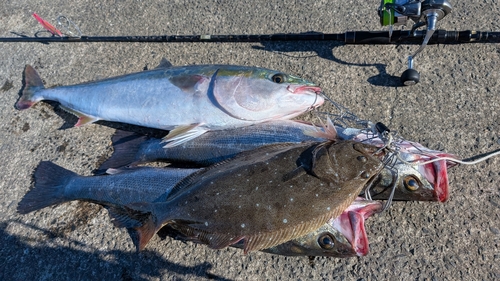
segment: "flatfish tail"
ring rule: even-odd
[[[112,219],[112,223],[117,227],[122,227],[127,228],[129,234],[135,246],[137,251],[143,250],[149,241],[161,227],[157,222],[156,218],[152,214],[151,212],[147,210],[149,204],[145,203],[134,203],[129,206],[113,205],[107,207],[109,214]]]

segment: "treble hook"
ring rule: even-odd
[[[78,26],[72,21],[68,18],[65,16],[61,15],[57,17],[57,26],[60,28],[64,30],[64,34],[70,37],[76,37],[78,38],[82,36],[82,33]],[[76,31],[76,35],[75,32],[71,31],[72,27]]]

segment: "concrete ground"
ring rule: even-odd
[[[145,251],[136,254],[126,231],[113,227],[105,210],[89,203],[74,202],[24,215],[16,214],[16,205],[32,185],[32,172],[41,160],[49,160],[86,176],[112,153],[110,137],[120,124],[99,123],[79,128],[70,127],[77,120],[44,102],[22,113],[13,107],[22,86],[22,72],[25,64],[32,64],[39,72],[47,86],[67,85],[139,71],[156,66],[163,56],[176,65],[201,64],[235,64],[266,67],[298,75],[317,82],[331,98],[365,119],[383,122],[406,138],[430,147],[468,157],[499,148],[500,115],[499,44],[432,45],[416,58],[416,67],[421,73],[421,83],[411,87],[398,87],[398,77],[406,68],[406,57],[417,49],[417,45],[347,45],[331,42],[299,42],[295,43],[170,43],[163,44],[125,43],[74,43],[68,44],[0,43],[0,152],[0,280],[11,280],[291,280],[500,280],[500,156],[473,166],[458,166],[449,171],[451,194],[447,203],[397,202],[386,212],[368,219],[367,228],[372,248],[368,256],[348,259],[317,258],[313,269],[306,258],[276,256],[259,252],[246,255],[235,249],[212,250],[204,246],[154,237]],[[173,1],[107,0],[101,1],[20,0],[0,2],[0,37],[15,36],[10,32],[31,35],[42,29],[30,14],[34,11],[51,22],[61,13],[77,23],[85,35],[231,34],[255,34],[318,31],[328,33],[339,33],[351,30],[381,30],[376,12],[379,1]],[[439,28],[450,30],[500,30],[499,2],[494,0],[451,1],[455,11],[439,23]]]

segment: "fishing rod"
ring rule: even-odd
[[[64,16],[59,16],[57,20],[58,26],[66,32],[60,31],[55,27],[35,14],[32,15],[51,33],[53,37],[40,37],[36,35],[31,37],[15,33],[20,37],[0,37],[0,42],[23,42],[56,43],[94,42],[146,42],[150,43],[185,42],[258,42],[281,41],[335,41],[347,44],[401,44],[405,43],[420,44],[420,46],[413,54],[408,57],[408,69],[401,74],[401,83],[407,86],[417,84],[420,79],[420,73],[414,69],[414,58],[429,44],[491,43],[500,43],[500,32],[472,31],[474,30],[458,31],[436,30],[437,23],[452,11],[452,5],[446,0],[382,0],[378,10],[381,25],[390,27],[388,31],[350,31],[343,33],[324,33],[318,32],[248,35],[168,35],[146,36],[83,36],[77,25]],[[406,25],[411,19],[414,23],[410,30],[393,30],[394,26]],[[426,27],[426,30],[417,30],[422,27]]]
[[[228,43],[251,42],[282,41],[336,41],[348,44],[394,44],[411,43],[416,44],[422,42],[428,32],[420,30],[412,32],[409,30],[397,30],[395,31],[350,31],[343,33],[323,33],[317,32],[274,34],[246,35],[166,35],[140,36],[83,36],[74,37],[68,36],[60,37],[56,36],[48,37],[30,37],[26,36],[18,37],[0,37],[0,42],[27,42],[50,43],[100,42],[130,42],[153,43],[192,42],[221,42]],[[500,43],[500,32],[488,32],[468,30],[464,31],[458,31],[436,30],[433,35],[429,38],[428,44],[447,44],[470,43]]]

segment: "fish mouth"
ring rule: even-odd
[[[383,208],[382,204],[377,201],[371,201],[358,197],[341,215],[334,220],[334,225],[347,239],[351,244],[357,256],[366,256],[369,252],[369,242],[365,227],[365,220],[373,214],[381,212]]]
[[[437,161],[423,165],[418,166],[419,172],[433,185],[434,189],[434,195],[440,202],[444,202],[448,200],[449,196],[449,183],[448,178],[447,169],[457,165],[457,163],[447,160],[437,160]],[[442,157],[447,157],[451,158],[458,159],[455,155],[444,153],[440,153],[435,155],[430,159],[438,159]]]
[[[322,95],[322,90],[320,87],[303,85],[299,86],[292,85],[288,85],[287,90],[293,94],[313,93],[317,95],[315,101],[311,107],[312,108],[316,108],[320,106],[324,103],[324,99]]]
[[[321,94],[322,92],[321,88],[316,86],[312,86],[302,85],[300,86],[288,85],[287,90],[295,94],[299,94],[306,91],[311,92],[313,92],[317,94]]]

